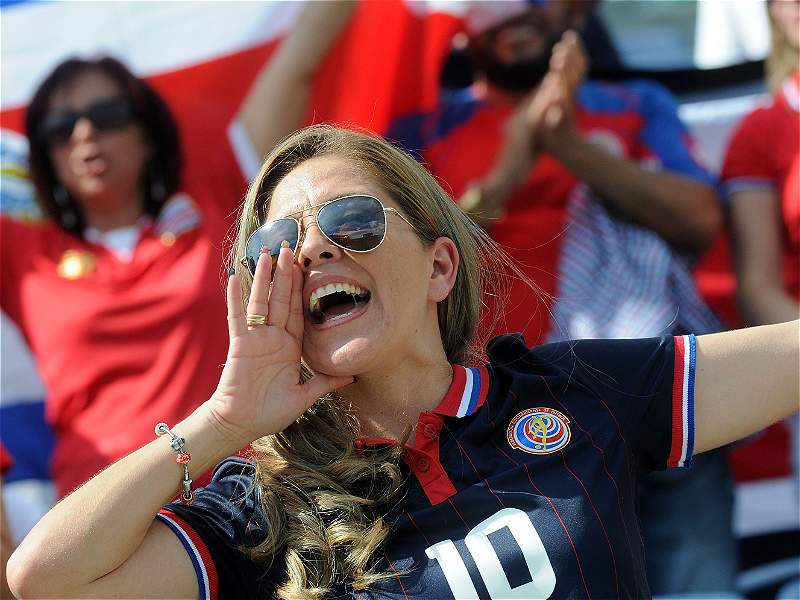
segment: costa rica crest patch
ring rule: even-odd
[[[569,443],[571,436],[569,425],[569,419],[559,411],[546,407],[538,407],[519,412],[511,421],[507,430],[507,439],[511,447],[531,454],[542,455],[553,453],[563,448]]]

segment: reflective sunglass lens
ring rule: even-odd
[[[324,206],[318,211],[317,220],[321,231],[334,243],[346,249],[357,251],[367,251],[375,249],[383,240],[386,226],[385,215],[382,206],[376,199],[364,196],[354,196],[339,199]]]
[[[255,270],[262,248],[266,248],[273,261],[273,272],[282,241],[287,240],[292,249],[296,248],[299,234],[297,222],[292,219],[279,219],[263,226],[251,235],[247,243],[245,257],[251,274],[255,275]]]

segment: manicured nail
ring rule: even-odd
[[[235,269],[234,267],[230,267],[228,271],[228,276],[229,278],[233,276],[235,273]]]
[[[289,248],[290,246],[289,242],[287,240],[283,240],[281,243],[281,248]]]
[[[266,246],[262,246],[260,249],[260,253],[263,254],[267,253],[269,250],[270,249]]]

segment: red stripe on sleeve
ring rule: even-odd
[[[199,553],[199,557],[206,572],[209,586],[209,600],[219,600],[219,594],[218,577],[215,564],[208,548],[202,538],[192,526],[186,521],[168,509],[163,509],[158,512],[164,515],[175,521],[190,539]]]
[[[677,466],[682,454],[683,440],[683,391],[684,369],[684,360],[685,350],[683,337],[679,336],[674,336],[674,367],[673,382],[672,405],[672,436],[670,453],[668,458],[667,465],[671,467]]]

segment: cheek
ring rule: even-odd
[[[100,142],[101,149],[115,158],[119,166],[128,171],[139,172],[147,162],[152,154],[152,150],[146,140],[143,133],[136,126],[129,129],[117,132],[107,132]]]
[[[140,163],[146,162],[153,152],[141,133],[136,132],[129,135],[124,142],[125,146],[130,150],[132,156]]]
[[[415,327],[424,316],[427,303],[428,281],[423,276],[411,277],[411,273],[423,273],[426,266],[409,264],[386,274],[391,277],[384,287],[387,293],[383,296],[385,303],[384,323],[388,325],[399,325],[404,329],[410,327]]]
[[[65,146],[52,150],[50,153],[50,159],[58,179],[63,181],[71,179],[71,169],[69,169],[69,148]]]

